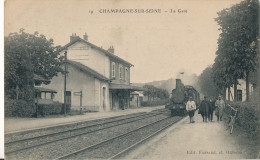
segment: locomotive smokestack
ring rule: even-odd
[[[176,79],[176,89],[180,89],[182,85],[181,79]]]

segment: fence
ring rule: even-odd
[[[234,126],[236,119],[236,115],[237,117],[238,110],[232,107],[231,105],[227,104],[227,105],[230,109],[228,117],[228,129],[230,130],[230,134],[234,133],[233,132]]]
[[[249,137],[253,139],[258,139],[259,137],[259,112],[260,109],[256,102],[228,102],[224,110],[225,116],[227,116],[227,119],[226,124],[230,125],[231,117],[235,117],[234,118],[232,123],[236,126],[235,127],[238,132],[243,132]]]
[[[226,110],[230,110],[228,112],[229,114],[227,115],[231,116],[236,117],[239,107],[238,109],[236,109],[229,104],[226,105],[230,108],[225,110],[228,111]]]

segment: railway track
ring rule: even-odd
[[[128,132],[123,134],[117,135],[109,139],[93,145],[68,154],[57,158],[57,160],[62,159],[116,159],[136,146],[146,140],[154,136],[175,123],[179,121],[183,117],[168,117],[158,121],[148,124],[132,130]]]
[[[144,119],[148,119],[152,117],[160,116],[163,112],[164,114],[166,110],[162,109],[164,110],[161,110],[149,113],[135,114],[126,116],[114,117],[110,119],[106,118],[106,123],[102,120],[99,121],[99,123],[94,122],[96,123],[88,124],[87,126],[81,127],[74,129],[68,130],[66,129],[63,131],[58,132],[44,135],[41,135],[37,137],[35,136],[31,138],[25,138],[23,139],[15,138],[19,140],[10,141],[5,144],[6,156],[7,157],[18,158],[20,154],[25,155],[31,154],[31,153],[36,151],[37,153],[37,149],[38,147],[41,151],[42,148],[48,149],[48,146],[51,146],[57,143],[61,143],[59,141],[63,142],[63,143],[70,140],[72,141],[76,141],[87,135],[91,134],[105,130],[107,130],[114,127],[127,125],[128,124],[134,123],[137,121],[141,121]],[[29,157],[23,156],[25,160],[26,159],[30,158],[35,159],[35,157]],[[44,158],[44,154],[39,157],[36,158]],[[22,137],[27,137],[23,135]],[[18,157],[16,155],[17,153]]]
[[[140,112],[142,113],[136,113],[128,115],[125,115],[113,117],[99,119],[87,121],[81,121],[64,124],[51,126],[44,127],[35,129],[31,129],[22,131],[18,131],[9,133],[5,133],[5,142],[8,143],[21,140],[28,139],[32,138],[46,135],[50,134],[57,133],[68,130],[71,130],[79,128],[93,125],[97,124],[101,124],[107,122],[115,120],[119,120],[123,118],[134,116],[140,116],[146,114],[145,112]],[[157,111],[160,112],[162,111]]]

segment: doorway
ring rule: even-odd
[[[67,105],[71,105],[71,91],[66,91],[66,103]]]
[[[237,101],[242,101],[242,90],[237,90]]]
[[[103,107],[102,105],[104,112],[106,109],[106,87],[103,87],[103,99],[102,97],[103,101]]]

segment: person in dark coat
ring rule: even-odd
[[[203,119],[203,122],[207,122],[207,120],[209,112],[209,103],[206,96],[204,96],[204,100],[201,102],[200,106],[199,111]]]
[[[209,100],[209,109],[208,120],[212,122],[213,120],[213,113],[215,109],[215,103],[214,98],[211,97]]]

